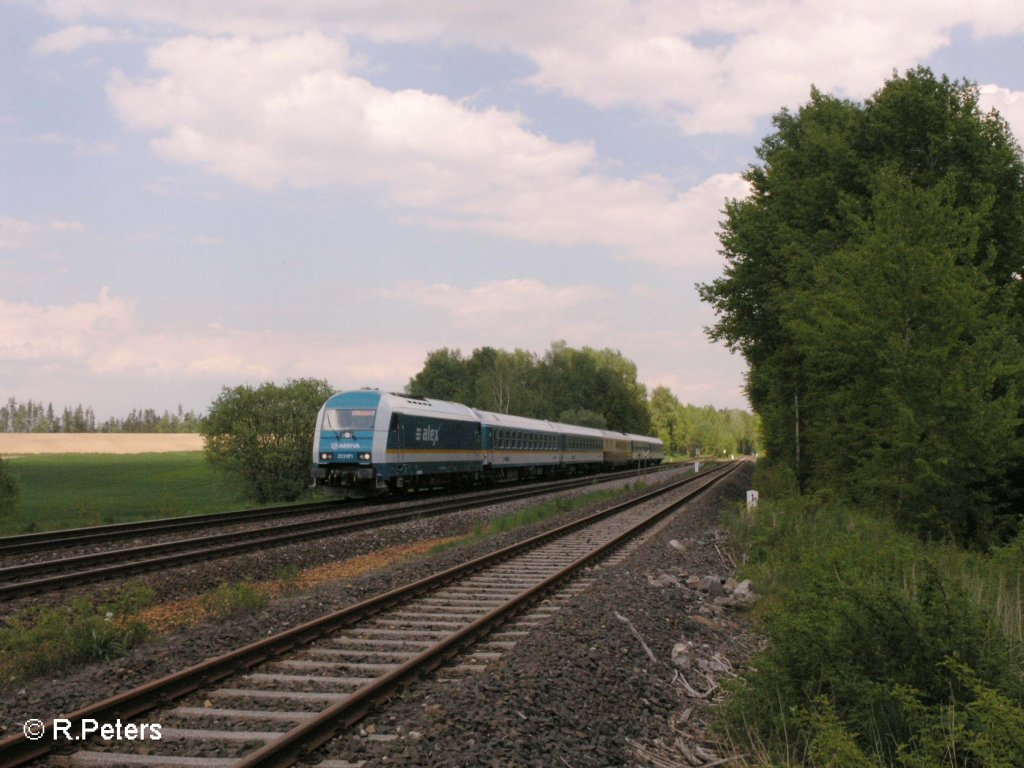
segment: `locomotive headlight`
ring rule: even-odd
[[[320,456],[320,460],[325,461],[329,460],[332,458],[332,454],[328,452],[321,452]]]
[[[368,452],[358,454],[359,461],[365,461],[369,462],[371,459],[371,454],[372,453]]]

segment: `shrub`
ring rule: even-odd
[[[828,750],[847,751],[849,765],[874,764],[924,768],[939,747],[936,741],[943,733],[951,755],[934,766],[1010,765],[1015,763],[972,762],[971,754],[996,753],[980,741],[980,724],[972,748],[951,744],[950,721],[967,728],[959,737],[968,740],[971,723],[1013,724],[1022,716],[1024,696],[1024,646],[992,618],[992,603],[966,587],[966,564],[980,557],[949,546],[927,545],[897,532],[893,522],[795,500],[782,505],[764,501],[754,510],[741,512],[731,524],[735,539],[753,563],[745,572],[767,594],[759,610],[770,644],[723,711],[723,725],[733,738],[761,745],[776,761],[817,766],[843,764],[822,762]],[[872,762],[859,761],[859,752]]]
[[[16,683],[37,676],[58,673],[76,664],[112,659],[122,655],[145,640],[150,628],[142,621],[97,608],[88,598],[79,598],[68,605],[56,607],[25,609],[16,613],[0,632],[0,681],[4,684]]]
[[[255,389],[250,386],[225,388],[211,406],[208,416],[201,426],[206,445],[206,455],[212,465],[237,479],[252,498],[259,502],[295,500],[305,492],[309,482],[310,454],[318,410],[334,390],[323,380],[298,379],[279,386],[268,382]]]
[[[203,597],[203,607],[212,615],[225,618],[235,618],[255,612],[263,608],[269,603],[270,597],[269,591],[258,588],[247,582],[233,583],[222,583],[214,590]]]

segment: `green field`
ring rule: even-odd
[[[206,513],[255,506],[244,500],[228,479],[211,469],[202,452],[176,452],[123,455],[103,454],[49,454],[25,456],[9,460],[8,466],[18,478],[21,491],[15,514],[0,519],[0,535],[11,535],[36,531],[78,527],[135,520]]]

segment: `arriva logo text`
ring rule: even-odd
[[[417,428],[415,434],[415,438],[417,442],[426,442],[436,446],[439,439],[439,428],[429,427],[425,427],[421,428]]]
[[[354,449],[358,450],[361,446],[357,443],[353,442],[331,442],[329,447],[333,450],[344,449]]]

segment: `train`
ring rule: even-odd
[[[312,484],[337,495],[358,496],[400,492],[438,486],[461,487],[534,478],[546,478],[660,464],[664,457],[664,445],[658,438],[484,411],[458,403],[399,393],[387,393],[376,390],[340,391],[326,400],[317,415],[312,454]]]

